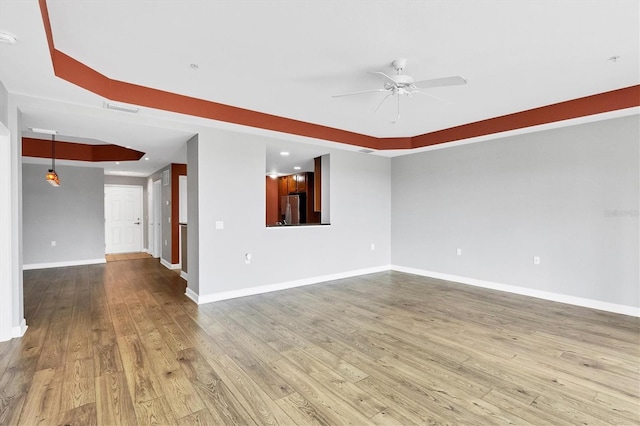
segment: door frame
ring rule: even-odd
[[[13,292],[18,289],[13,278],[13,268],[17,254],[12,249],[13,244],[12,231],[12,223],[15,227],[15,221],[12,222],[12,182],[12,177],[11,135],[8,128],[0,121],[0,234],[3,238],[0,238],[0,276],[0,342],[7,341],[14,337],[23,335],[15,333],[12,326],[14,313],[13,309],[19,309],[14,302],[18,299]],[[22,299],[18,303],[23,304]]]
[[[139,202],[140,214],[140,240],[139,242],[140,252],[144,252],[144,228],[145,224],[144,217],[144,188],[140,185],[113,184],[105,184],[105,200],[106,198],[106,192],[108,187],[114,187],[135,188],[140,190]],[[105,242],[105,253],[106,251],[106,201],[105,204]]]
[[[153,228],[152,232],[153,244],[151,247],[151,253],[154,258],[161,258],[162,254],[162,179],[158,179],[152,182],[151,200],[152,199],[150,215],[153,217]]]

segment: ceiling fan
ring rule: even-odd
[[[458,76],[454,76],[416,81],[410,76],[402,73],[408,60],[404,58],[395,59],[391,64],[396,71],[396,74],[391,76],[379,71],[369,71],[370,73],[382,75],[385,79],[383,88],[346,93],[334,95],[331,97],[342,97],[377,92],[383,92],[387,93],[373,113],[375,113],[390,96],[397,96],[397,119],[394,123],[400,119],[400,99],[401,95],[411,96],[415,93],[423,94],[439,100],[444,100],[421,90],[436,87],[459,85],[463,85],[468,82],[462,77]]]

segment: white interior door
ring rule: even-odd
[[[142,251],[142,205],[143,199],[141,186],[110,185],[105,185],[105,238],[106,246],[105,250],[107,254],[118,253],[130,253]]]
[[[153,239],[152,254],[155,259],[161,257],[162,243],[162,187],[161,180],[157,180],[153,182],[152,200],[153,206]]]

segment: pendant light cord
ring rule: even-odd
[[[56,171],[55,170],[55,135],[52,135],[52,170]]]

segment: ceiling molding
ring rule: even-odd
[[[630,87],[589,96],[502,116],[450,128],[421,135],[412,138],[412,148],[417,148],[505,132],[537,126],[615,111],[640,106],[640,85]]]
[[[139,151],[112,144],[96,145],[66,142],[55,140],[55,158],[61,160],[72,160],[94,162],[117,161],[138,161],[145,155]],[[24,137],[22,139],[22,157],[52,158],[52,141],[49,139],[43,139]]]
[[[256,128],[330,141],[377,150],[413,149],[520,129],[640,106],[640,85],[632,86],[489,119],[411,137],[380,138],[232,106],[111,79],[55,48],[46,0],[39,0],[40,8],[55,75],[71,83],[112,101],[120,102]]]

